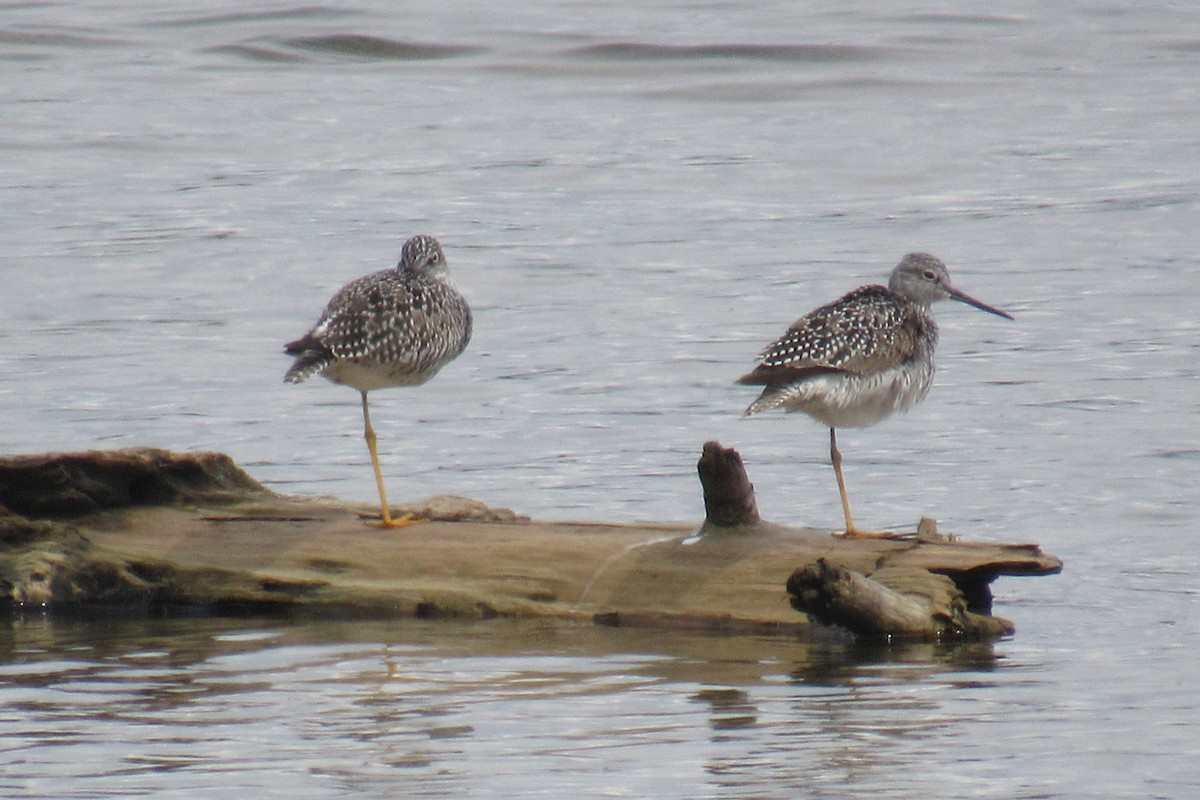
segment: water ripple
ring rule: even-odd
[[[176,27],[241,25],[246,23],[320,19],[330,19],[356,15],[354,11],[328,6],[307,6],[303,7],[285,8],[267,11],[241,11],[181,17],[175,18],[159,23],[163,27]]]
[[[827,44],[789,44],[785,45],[731,44],[679,45],[627,42],[611,42],[584,46],[572,49],[568,54],[578,57],[620,61],[662,61],[728,59],[813,63],[874,61],[888,56],[888,51],[882,48],[853,45]]]
[[[331,34],[295,37],[282,40],[283,45],[308,52],[370,60],[387,60],[412,61],[457,58],[482,52],[482,48],[470,46],[401,41],[364,34]]]

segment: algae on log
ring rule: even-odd
[[[0,504],[11,512],[29,517],[73,517],[104,509],[189,502],[222,502],[268,491],[239,467],[227,455],[215,453],[179,454],[155,448],[134,448],[122,450],[0,457]]]
[[[840,539],[824,531],[784,527],[759,519],[752,488],[738,453],[709,442],[698,466],[705,494],[706,521],[698,528],[688,525],[537,522],[463,498],[443,496],[395,509],[431,519],[427,524],[389,532],[364,525],[357,508],[333,499],[289,497],[270,492],[220,453],[183,454],[139,449],[0,458],[0,604],[85,612],[102,609],[148,613],[192,612],[383,616],[552,616],[618,624],[645,624],[727,630],[801,631],[809,626],[808,616],[864,634],[914,637],[991,636],[1011,630],[1011,623],[990,616],[990,582],[999,575],[1041,575],[1059,572],[1062,563],[1031,545],[966,544],[942,540]],[[913,612],[902,626],[885,615],[851,611],[886,586]]]

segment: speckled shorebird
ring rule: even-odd
[[[888,286],[865,285],[795,321],[786,333],[761,353],[759,366],[738,380],[740,384],[765,385],[760,397],[746,409],[746,416],[781,407],[790,412],[802,411],[830,427],[830,451],[845,519],[847,536],[893,536],[867,532],[855,527],[845,486],[836,438],[836,428],[871,426],[895,412],[907,410],[925,397],[932,383],[938,328],[929,308],[933,302],[950,298],[1011,320],[1011,315],[973,298],[952,286],[945,263],[928,253],[910,253],[891,272]]]
[[[378,457],[377,442],[368,411],[368,392],[377,389],[424,384],[466,348],[472,332],[472,315],[467,302],[450,280],[444,254],[436,238],[418,234],[404,244],[398,266],[355,279],[341,288],[328,303],[315,326],[306,335],[286,345],[285,352],[296,357],[284,380],[296,384],[316,374],[361,392],[364,430],[380,498],[381,526],[390,528],[423,522],[408,515],[392,519]]]

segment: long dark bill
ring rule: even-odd
[[[1001,310],[989,305],[970,296],[954,287],[947,287],[947,290],[952,298],[981,310],[1010,320],[1014,319],[1011,315]]]

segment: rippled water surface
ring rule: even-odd
[[[840,643],[701,638],[516,626],[250,626],[189,621],[155,625],[14,623],[0,632],[0,794],[14,797],[225,796],[1190,797],[1200,792],[1197,466],[1200,462],[1200,259],[1196,233],[1200,198],[1200,11],[1186,4],[1020,3],[970,12],[957,3],[557,3],[506,8],[464,3],[10,4],[0,9],[3,123],[0,127],[0,452],[142,445],[224,451],[278,491],[373,499],[356,394],[324,382],[285,387],[281,343],[302,333],[342,282],[392,263],[408,234],[436,234],[477,317],[472,347],[425,388],[376,394],[372,412],[394,498],[456,492],[542,518],[696,520],[702,513],[693,464],[711,438],[741,451],[768,519],[832,527],[841,519],[822,427],[802,417],[739,418],[754,393],[732,382],[793,318],[859,284],[881,280],[904,252],[923,248],[944,257],[961,288],[1014,314],[1014,323],[944,303],[938,377],[928,401],[905,416],[839,436],[859,521],[868,526],[909,525],[924,513],[969,538],[1037,541],[1068,564],[1062,577],[996,583],[997,612],[1017,620],[1017,637],[982,652],[860,651]]]
[[[6,797],[185,796],[326,797],[945,797],[1150,796],[1168,796],[1187,787],[1160,774],[1117,775],[1099,791],[1078,783],[1082,770],[1110,771],[1111,750],[1079,733],[1080,698],[1045,699],[1043,670],[1062,666],[1026,649],[1001,656],[985,645],[943,650],[929,645],[868,649],[834,639],[805,644],[778,638],[718,638],[597,629],[591,631],[528,623],[255,626],[188,622],[95,626],[22,625],[0,677],[4,771],[0,783]],[[1156,742],[1186,747],[1185,733]],[[1184,779],[1195,778],[1194,766],[1175,771]]]

